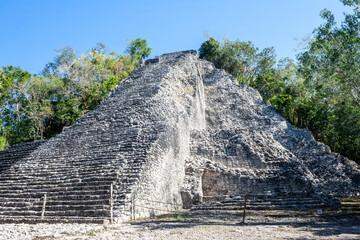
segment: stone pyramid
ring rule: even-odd
[[[71,221],[100,222],[104,220],[125,221],[131,218],[151,216],[183,208],[204,209],[238,209],[246,195],[249,200],[249,206],[255,209],[295,208],[304,207],[314,208],[337,205],[333,197],[358,195],[360,191],[360,170],[357,164],[331,151],[326,145],[316,142],[308,130],[294,128],[270,106],[266,105],[257,91],[245,85],[239,85],[236,80],[224,71],[215,68],[212,64],[197,57],[196,50],[167,54],[148,60],[115,88],[96,109],[84,115],[72,126],[64,129],[61,134],[49,140],[14,146],[0,153],[0,221]]]

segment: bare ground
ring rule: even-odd
[[[266,211],[248,212],[246,219],[245,224],[242,223],[242,212],[194,212],[183,211],[172,214],[169,214],[150,219],[143,219],[135,221],[131,223],[116,225],[76,224],[0,224],[0,240],[15,239],[27,240],[38,239],[45,240],[64,239],[68,240],[83,239],[199,239],[299,239],[360,239],[360,213],[326,212],[319,216],[313,211],[296,212],[292,211]]]

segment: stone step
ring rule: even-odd
[[[2,173],[0,177],[14,177],[12,173],[15,173],[21,176],[22,175],[40,176],[45,175],[51,173],[62,175],[62,174],[71,175],[77,175],[83,173],[95,172],[99,175],[104,174],[115,174],[117,168],[112,165],[114,164],[110,164],[102,165],[101,164],[98,166],[90,166],[86,167],[82,166],[76,167],[71,166],[71,167],[48,168],[44,169],[39,169],[35,172],[28,169],[24,169],[20,170],[14,168]],[[142,165],[138,165],[140,166],[133,166],[129,168],[124,168],[122,172],[126,173],[129,172],[138,172],[142,170]]]
[[[254,206],[252,207],[261,206],[276,206],[301,205],[319,205],[324,204],[320,201],[318,202],[296,202],[280,203],[262,202],[247,202],[247,206]],[[242,202],[238,202],[240,203],[229,203],[213,204],[209,204],[207,205],[224,206],[242,206],[245,204]]]
[[[63,179],[40,179],[42,180],[37,179],[29,181],[29,178],[28,180],[24,180],[8,181],[0,182],[0,188],[12,186],[16,185],[17,186],[30,186],[28,187],[34,186],[36,187],[46,185],[51,186],[55,186],[59,185],[64,186],[70,185],[69,186],[75,185],[79,186],[98,185],[106,185],[110,186],[114,181],[114,179],[113,178],[109,179],[104,179],[101,181],[94,181],[90,184],[87,182],[82,182],[81,179],[77,178],[67,178]]]
[[[71,171],[81,169],[88,169],[90,170],[100,168],[101,166],[106,167],[110,167],[111,164],[121,164],[121,162],[115,161],[104,160],[104,161],[97,162],[99,161],[72,163],[68,163],[58,164],[51,162],[29,162],[16,165],[14,165],[13,170],[15,170],[19,172],[24,172],[31,171],[31,169],[20,168],[23,167],[28,167],[26,166],[36,165],[37,169],[37,171],[46,171],[51,170],[62,171],[62,170],[66,171],[70,170]]]
[[[15,150],[9,151],[10,150],[5,150],[2,152],[0,160],[12,158],[18,156],[26,156],[34,150],[31,149],[16,149],[16,152]]]
[[[31,177],[49,175],[49,173],[55,174],[58,175],[79,175],[92,173],[96,173],[97,175],[112,174],[116,174],[116,168],[106,168],[106,166],[97,166],[99,167],[87,168],[79,168],[75,169],[73,168],[63,169],[65,168],[59,169],[50,169],[38,170],[35,172],[28,170],[24,170],[18,171],[16,170],[12,171],[12,169],[8,171],[2,173],[1,176],[3,178],[9,177],[10,178],[28,176],[33,176]],[[16,172],[17,176],[12,175]]]
[[[77,217],[75,216],[82,217],[103,217],[110,216],[109,211],[109,210],[102,209],[99,209],[95,210],[70,210],[62,211],[64,210],[54,211],[45,211],[45,216],[64,217],[71,217],[69,216]],[[23,211],[14,210],[12,211],[0,211],[0,216],[41,216],[41,211]]]
[[[81,186],[71,185],[63,186],[51,185],[47,185],[27,186],[24,189],[24,186],[8,186],[4,187],[4,186],[0,187],[0,195],[2,196],[8,193],[15,193],[13,192],[19,193],[23,192],[24,193],[41,191],[42,192],[47,192],[51,193],[60,191],[78,191],[99,190],[103,190],[110,189],[110,185],[100,185],[101,183],[98,185],[89,185]]]
[[[315,204],[322,203],[322,201],[318,199],[314,199],[310,200],[311,199],[307,200],[272,200],[268,201],[260,200],[249,200],[248,199],[247,204],[251,204],[253,205],[257,204],[276,205],[296,204]],[[222,201],[221,204],[226,205],[232,205],[236,204],[243,205],[245,201],[243,200],[234,200],[230,201],[224,200],[226,201]]]
[[[296,209],[312,209],[321,208],[325,206],[322,204],[288,204],[286,205],[248,205],[247,204],[246,209],[253,210],[277,210]],[[243,206],[229,205],[231,206],[218,205],[220,206],[214,205],[196,205],[198,206],[193,206],[190,211],[205,210],[243,210]]]
[[[344,208],[357,208],[355,209],[360,208],[360,204],[343,204],[342,202],[341,207]]]
[[[251,195],[247,197],[246,208],[256,210],[287,209],[320,208],[328,206],[335,206],[339,205],[339,201],[335,199],[329,200],[331,199],[324,200],[316,197],[300,196],[289,197],[287,196],[280,196],[258,195]],[[245,200],[244,196],[234,196],[221,195],[217,196],[211,196],[204,197],[204,202],[191,208],[193,211],[200,210],[239,210],[243,209]]]
[[[25,184],[25,185],[31,181],[36,181],[41,184],[45,182],[50,182],[48,183],[55,182],[69,181],[76,182],[82,182],[103,181],[113,181],[117,178],[117,174],[107,175],[91,176],[92,173],[85,173],[81,175],[73,175],[65,176],[62,178],[57,177],[59,176],[48,176],[52,173],[47,174],[49,175],[35,176],[37,177],[28,176],[23,178],[15,177],[10,178],[6,178],[0,175],[0,182],[5,182],[9,181],[11,183],[15,182],[19,184]],[[131,175],[128,176],[131,177]],[[133,175],[136,176],[138,175]]]
[[[93,183],[92,185],[86,186],[75,186],[64,185],[66,186],[53,185],[53,187],[50,186],[52,185],[47,185],[43,187],[40,185],[23,186],[19,186],[16,188],[11,189],[10,187],[0,187],[0,196],[5,196],[6,194],[21,193],[32,193],[30,192],[37,193],[39,192],[44,193],[53,193],[58,191],[63,192],[69,192],[76,191],[74,192],[89,191],[104,191],[110,189],[111,184],[105,185],[101,185],[102,183],[98,182],[100,183]],[[118,190],[116,189],[114,188],[114,190]]]
[[[260,199],[277,200],[296,199],[318,199],[318,197],[305,196],[301,195],[286,196],[276,197],[273,195],[267,196],[269,195],[248,195],[250,196],[246,196],[247,199]],[[226,196],[228,195],[223,196],[219,195],[221,196],[207,196],[203,198],[210,198],[208,199],[215,198],[232,200],[235,199],[244,199],[245,197],[243,196]]]
[[[81,205],[83,204],[77,205],[73,204],[69,205],[52,205],[46,204],[45,210],[48,211],[52,212],[59,211],[71,211],[75,210],[78,211],[99,210],[109,210],[110,208],[110,204],[104,205]],[[20,211],[27,212],[32,211],[36,211],[41,212],[42,210],[42,202],[41,204],[24,206],[1,206],[0,204],[0,212],[11,212],[16,211],[16,212]]]
[[[15,197],[22,198],[40,198],[44,196],[45,193],[50,198],[58,196],[78,195],[98,195],[109,196],[110,194],[110,190],[108,189],[103,189],[105,190],[89,191],[64,191],[52,192],[50,193],[46,191],[30,192],[19,192],[9,193],[5,195],[2,195],[1,198],[17,198]]]
[[[306,205],[321,205],[324,203],[320,202],[302,202],[294,203],[290,202],[286,203],[281,203],[273,204],[269,202],[259,202],[261,201],[253,203],[254,202],[247,202],[246,205],[249,206],[255,207],[260,206],[258,207],[275,206],[273,207],[282,206],[288,206],[299,205],[297,206]],[[244,205],[244,203],[235,204],[225,203],[203,203],[200,205],[206,206],[210,206],[229,207],[243,207]]]
[[[92,223],[101,224],[105,221],[103,220],[108,220],[109,222],[109,217],[105,216],[106,217],[77,217],[69,216],[65,217],[51,216],[46,216],[42,218],[37,215],[31,216],[1,216],[0,214],[0,223],[28,223],[32,224],[39,223]]]
[[[105,195],[98,195],[94,194],[90,195],[86,195],[80,194],[82,195],[73,195],[47,196],[47,198],[51,200],[48,201],[85,201],[108,200],[110,195],[109,194]],[[36,201],[40,201],[42,202],[43,195],[36,195],[39,197],[25,197],[25,198],[18,195],[13,196],[15,197],[0,197],[0,203],[7,202],[25,202],[29,201],[33,202]],[[119,195],[121,196],[117,196],[117,199],[124,199],[124,195]]]
[[[84,168],[82,169],[91,168],[89,169],[104,166],[111,166],[109,165],[115,166],[120,164],[123,163],[115,159],[111,159],[110,157],[105,158],[107,159],[102,159],[90,161],[87,159],[82,161],[80,160],[76,162],[71,162],[59,164],[56,164],[53,159],[53,161],[31,161],[25,162],[27,163],[21,162],[19,165],[16,159],[12,160],[10,159],[7,164],[13,164],[15,161],[16,163],[12,169],[13,170],[22,171],[26,171],[29,170],[24,168],[24,167],[31,166],[31,165],[36,166],[37,164],[39,171],[49,169],[55,169],[60,170],[62,169],[73,170],[77,168]],[[5,165],[0,162],[1,166]]]
[[[109,205],[111,200],[107,199],[103,199],[83,200],[61,200],[47,199],[46,204],[46,206],[54,206],[71,205],[75,205],[73,206],[80,205],[84,206],[105,205]],[[6,201],[0,202],[0,207],[18,207],[37,206],[41,206],[42,208],[43,203],[43,199],[37,199],[37,201],[33,201],[24,199],[17,199],[20,201],[10,201],[14,199],[8,199],[8,201]]]

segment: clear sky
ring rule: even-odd
[[[320,11],[325,8],[330,9],[335,15],[338,22],[342,21],[344,11],[349,11],[349,7],[344,7],[339,0],[165,0],[27,0],[0,0],[0,66],[12,65],[17,66],[32,73],[39,73],[47,62],[51,61],[56,54],[55,50],[65,46],[73,47],[80,53],[92,48],[98,41],[103,43],[111,50],[122,54],[126,47],[127,41],[140,37],[147,39],[153,56],[169,52],[192,49],[198,49],[202,42],[206,40],[204,32],[208,33],[216,39],[221,41],[225,36],[231,40],[252,41],[258,48],[274,46],[279,58],[288,57],[295,58],[295,50],[304,38],[323,22],[319,15]]]

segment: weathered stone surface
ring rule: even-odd
[[[0,157],[0,173],[1,173],[7,170],[17,163],[20,160],[25,158],[35,150],[42,144],[46,141],[34,141],[36,142],[32,142],[20,144],[15,145],[1,152]]]
[[[330,196],[348,196],[359,194],[360,184],[360,173],[359,166],[343,157],[330,151],[328,147],[315,141],[307,129],[295,129],[271,107],[264,104],[258,92],[248,86],[236,84],[236,80],[222,70],[216,69],[211,63],[198,59],[196,50],[162,55],[153,60],[148,60],[117,86],[102,103],[99,107],[83,116],[72,126],[63,130],[61,134],[28,151],[24,156],[18,156],[15,164],[10,164],[6,152],[0,154],[0,165],[6,166],[0,173],[0,219],[9,220],[40,219],[42,203],[42,195],[47,194],[45,220],[103,221],[110,218],[110,184],[114,185],[114,216],[118,221],[130,219],[132,213],[137,217],[149,216],[191,206],[202,202],[209,203],[208,199],[215,199],[226,207],[231,203],[238,205],[244,195],[248,195],[257,207],[278,205],[292,207],[302,203],[312,206],[325,206],[333,203]]]

